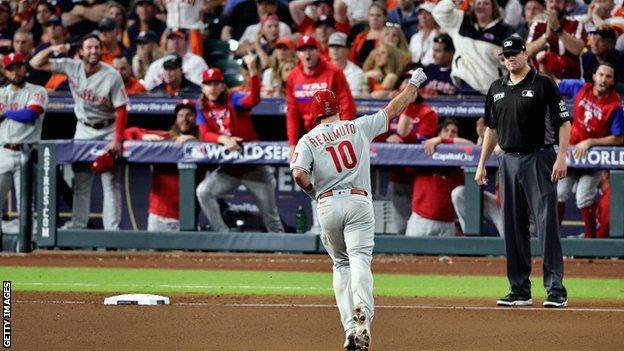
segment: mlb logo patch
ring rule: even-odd
[[[526,90],[522,91],[522,97],[534,97],[534,91],[532,90]]]

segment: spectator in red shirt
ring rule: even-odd
[[[356,113],[355,104],[348,84],[342,70],[332,64],[327,62],[319,57],[318,43],[315,38],[306,35],[299,39],[297,45],[297,55],[299,62],[289,75],[286,82],[286,99],[287,105],[286,122],[288,141],[291,156],[302,131],[300,126],[303,121],[303,131],[308,133],[316,124],[316,120],[310,113],[310,103],[312,95],[319,89],[330,89],[336,93],[341,105],[340,119],[349,120],[354,118]]]
[[[127,57],[121,55],[114,58],[112,62],[112,66],[119,72],[123,80],[126,91],[128,95],[133,95],[147,93],[145,88],[136,77],[133,76],[131,68]]]
[[[203,141],[218,143],[231,152],[242,151],[242,143],[250,141],[257,141],[258,137],[252,123],[249,111],[260,102],[260,82],[255,55],[247,55],[243,59],[249,71],[249,94],[239,91],[229,92],[223,79],[223,75],[218,68],[209,68],[203,72],[202,96],[200,96],[198,122]],[[284,228],[280,219],[275,200],[275,191],[276,181],[273,168],[264,165],[258,166],[247,166],[233,165],[231,166],[221,166],[207,176],[199,185],[196,191],[197,197],[203,211],[209,220],[213,231],[226,232],[230,229],[224,222],[216,199],[238,188],[241,184],[245,186],[255,199],[258,208],[268,232],[284,232]]]
[[[456,216],[451,199],[451,191],[464,183],[464,171],[458,167],[438,167],[427,169],[418,169],[413,183],[412,212],[407,224],[406,236],[454,236]],[[440,143],[459,144],[473,144],[471,141],[458,137],[458,122],[453,119],[447,119],[442,122],[438,136],[424,142],[425,152],[430,155],[435,152],[435,146]]]
[[[330,35],[335,32],[336,24],[333,17],[322,15],[314,22],[315,32],[315,37],[319,45],[319,52],[321,57],[326,61],[330,62],[329,51],[329,45],[328,43]]]
[[[147,231],[178,231],[180,227],[179,222],[179,177],[177,165],[165,164],[154,164],[153,169],[153,175],[149,197],[148,222]],[[185,99],[178,102],[175,108],[176,119],[174,124],[169,131],[149,130],[136,127],[127,128],[124,132],[124,139],[131,140],[156,141],[171,140],[180,145],[191,140],[197,140],[199,132],[196,123],[196,107],[194,101]]]
[[[581,67],[579,57],[584,49],[587,36],[583,23],[567,15],[565,11],[565,0],[546,0],[545,17],[533,20],[527,39],[527,53],[530,57],[534,57],[540,71],[552,75],[558,79],[571,78],[577,79],[581,77]]]
[[[585,159],[591,147],[596,146],[608,146],[621,145],[624,141],[624,112],[622,108],[620,96],[614,91],[615,79],[615,69],[607,63],[603,63],[598,67],[593,76],[594,83],[585,83],[581,80],[561,80],[558,85],[563,96],[574,97],[573,120],[570,138],[570,145],[574,145],[574,157],[578,159]],[[559,207],[559,221],[562,221],[565,210],[565,203],[571,194],[573,186],[577,182],[576,202],[584,222],[586,239],[596,237],[595,223],[596,219],[596,208],[595,197],[600,175],[599,171],[593,169],[585,170],[573,170],[568,171],[567,176],[559,181],[557,185],[557,191]]]
[[[376,137],[373,141],[376,142],[418,144],[432,137],[436,134],[438,123],[438,115],[419,95],[404,111],[401,115],[396,117],[390,121],[387,132]],[[416,171],[415,167],[395,167],[390,170],[389,175],[388,193],[391,199],[394,210],[394,222],[397,234],[404,235],[406,231],[407,223],[412,213],[411,207],[413,184]],[[400,87],[398,91],[403,91],[407,80],[405,80]],[[410,77],[412,72],[408,71]]]
[[[333,7],[333,0],[297,0],[289,2],[289,9],[294,22],[295,28],[304,35],[308,35],[313,33],[315,29],[314,22],[321,16],[333,17],[334,10]],[[350,28],[348,21],[345,24],[340,22],[336,23],[335,29],[346,34],[349,34]],[[314,7],[313,13],[314,19],[308,16],[305,11],[310,4]]]

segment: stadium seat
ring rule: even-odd
[[[203,44],[204,53],[203,57],[207,62],[220,59],[229,59],[233,57],[233,54],[230,50],[229,42],[216,39],[206,39]]]

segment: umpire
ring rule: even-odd
[[[487,184],[485,164],[497,143],[505,152],[500,158],[501,192],[503,196],[504,232],[507,260],[507,274],[511,290],[509,294],[496,302],[501,306],[532,306],[530,274],[531,266],[529,223],[529,212],[534,218],[535,227],[541,243],[543,254],[543,280],[548,296],[543,305],[547,307],[567,307],[567,292],[563,284],[563,262],[557,215],[557,203],[556,182],[566,176],[566,155],[571,130],[570,115],[555,82],[528,65],[528,58],[524,41],[513,35],[502,42],[502,52],[505,65],[509,73],[492,84],[486,97],[485,116],[487,127],[475,180],[480,185]],[[557,133],[559,148],[558,154],[554,150]]]

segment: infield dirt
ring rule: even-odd
[[[172,306],[103,306],[102,301],[107,294],[81,293],[22,292],[16,290],[13,294],[13,347],[17,350],[327,350],[340,350],[343,337],[336,307],[331,297],[232,296],[179,294],[170,295]],[[373,329],[373,350],[618,350],[624,343],[624,302],[620,300],[572,300],[567,310],[545,310],[537,300],[534,308],[498,309],[492,299],[432,298],[409,298],[378,298]],[[133,267],[202,269],[315,271],[330,272],[331,262],[322,255],[270,254],[180,253],[87,253],[42,251],[26,255],[0,255],[0,266]],[[505,275],[504,259],[498,258],[396,256],[375,256],[373,267],[374,272],[420,274]],[[620,260],[575,260],[565,261],[566,277],[624,278],[624,262]],[[541,261],[535,260],[535,277],[540,274]]]

